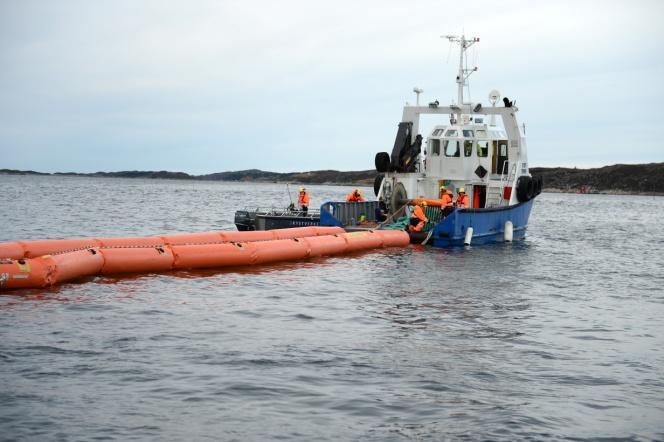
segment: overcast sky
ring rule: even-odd
[[[376,151],[390,151],[405,101],[414,102],[413,86],[424,88],[423,101],[451,102],[456,96],[456,63],[458,55],[440,35],[463,32],[482,39],[469,53],[480,69],[470,77],[471,99],[485,103],[492,88],[517,101],[520,122],[526,122],[530,166],[589,166],[664,161],[664,125],[658,112],[664,101],[664,1],[434,1],[198,1],[90,1],[0,0],[0,168],[64,171],[173,170],[197,174],[254,168],[282,172],[326,169],[353,170],[372,169]],[[426,119],[424,129],[436,122]]]

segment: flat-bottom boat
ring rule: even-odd
[[[268,230],[301,227],[316,226],[320,225],[320,211],[314,210],[302,211],[289,207],[285,209],[246,208],[236,211],[234,217],[234,223],[239,231]]]

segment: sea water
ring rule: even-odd
[[[184,271],[125,277],[97,277],[48,289],[0,294],[0,440],[423,440],[664,440],[664,197],[541,194],[534,204],[526,241],[446,250],[418,246],[236,270]],[[275,184],[1,175],[0,241],[85,236],[132,236],[233,229],[233,214],[240,207],[288,206],[287,186]],[[343,198],[351,187],[311,185],[312,205]]]

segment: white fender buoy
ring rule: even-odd
[[[512,242],[513,240],[513,223],[509,220],[505,222],[504,231],[504,241],[507,242]]]
[[[470,245],[473,233],[473,229],[472,227],[468,227],[466,231],[464,242],[464,245]]]

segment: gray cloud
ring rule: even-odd
[[[75,170],[166,169],[198,173],[250,168],[284,171],[332,168],[347,170],[371,168],[375,151],[390,149],[403,102],[414,99],[410,91],[415,84],[425,89],[425,100],[449,101],[455,97],[455,58],[439,35],[463,30],[482,39],[474,54],[481,69],[471,77],[471,98],[482,101],[493,87],[517,100],[528,129],[530,161],[533,165],[591,165],[664,160],[657,135],[662,132],[662,123],[648,121],[664,94],[660,79],[664,71],[664,57],[659,45],[664,35],[658,23],[664,17],[662,4],[655,1],[617,2],[473,2],[459,11],[457,2],[423,1],[407,6],[401,2],[270,2],[0,1],[0,154],[3,167],[49,171]],[[633,133],[629,142],[624,135],[625,126]]]

